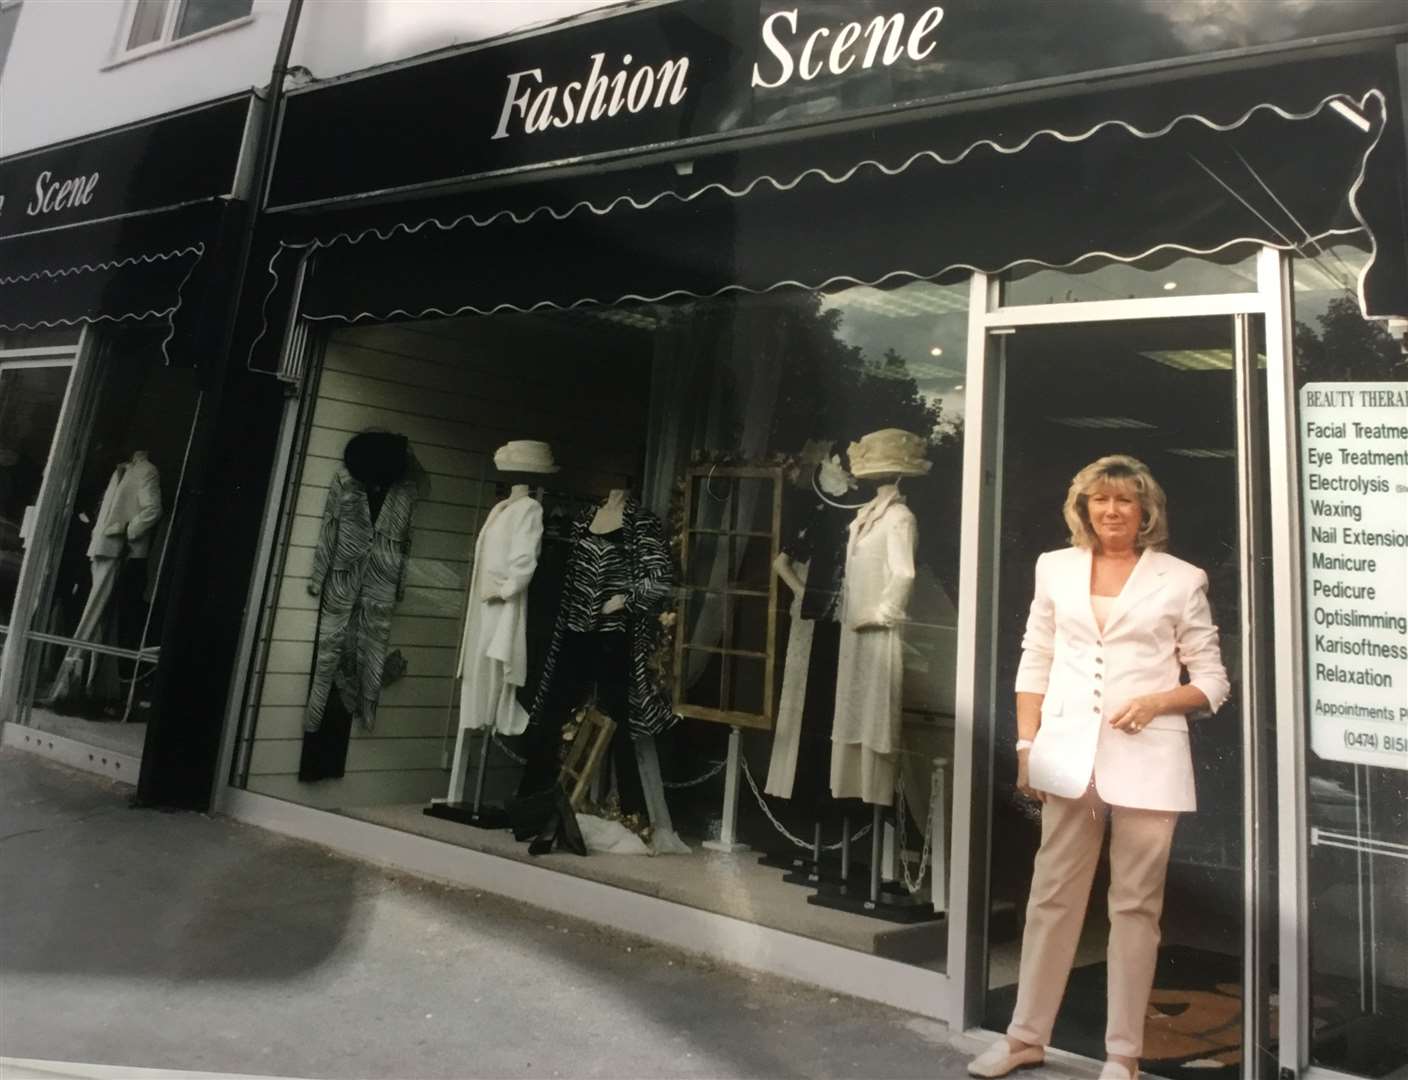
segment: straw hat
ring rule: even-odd
[[[858,478],[869,478],[888,475],[910,477],[927,475],[933,464],[925,458],[929,442],[919,435],[896,428],[889,428],[870,433],[850,445],[848,452],[851,473]]]
[[[556,473],[560,468],[555,464],[551,448],[547,442],[525,440],[509,441],[494,453],[494,466],[501,472],[540,473]]]

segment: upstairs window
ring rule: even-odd
[[[20,13],[20,0],[0,0],[0,73],[3,73],[5,64],[15,32]]]
[[[124,51],[131,52],[182,39],[249,17],[254,0],[133,0]]]

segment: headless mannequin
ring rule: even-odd
[[[588,530],[598,535],[608,534],[622,527],[624,509],[627,492],[623,489],[612,489],[594,517]],[[617,594],[608,598],[602,605],[601,612],[604,615],[614,614],[625,607],[628,598],[623,594]]]
[[[628,724],[619,718],[611,755],[616,767],[619,789],[624,785],[623,809],[642,813],[653,827],[652,846],[655,853],[688,853],[689,849],[674,832],[665,796],[656,747],[652,738],[632,739]],[[606,536],[624,527],[624,514],[628,493],[625,489],[611,489],[594,515],[586,531],[599,536]],[[530,751],[529,773],[525,774],[526,786],[520,785],[520,795],[524,794],[540,781],[546,762],[532,760],[544,756],[541,750],[536,756]],[[598,612],[603,616],[615,615],[627,607],[628,595],[616,592],[602,602]]]
[[[796,493],[785,496],[783,549],[772,564],[773,573],[793,594],[783,667],[783,679],[765,793],[788,801],[811,818],[815,831],[837,808],[826,786],[840,628],[836,620],[844,559],[847,516],[854,508],[846,497],[856,482],[841,465],[830,439],[811,439],[802,450],[797,467],[788,478]]]

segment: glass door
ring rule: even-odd
[[[1107,982],[1119,986],[1119,964],[1134,962],[1107,947],[1112,927],[1125,936],[1136,922],[1158,942],[1154,986],[1147,1013],[1136,1018],[1146,1071],[1164,1076],[1204,1076],[1210,1069],[1238,1073],[1243,1057],[1243,966],[1246,912],[1244,826],[1251,812],[1244,782],[1244,746],[1255,695],[1243,667],[1244,553],[1252,536],[1245,535],[1237,362],[1246,333],[1245,315],[1017,327],[996,338],[1001,388],[995,615],[994,770],[984,1028],[1002,1031],[1012,1019],[1023,947],[1034,953],[1037,915],[1028,916],[1035,855],[1049,811],[1017,791],[1013,694],[1038,555],[1071,546],[1062,510],[1072,478],[1087,464],[1111,454],[1129,455],[1146,464],[1168,497],[1169,553],[1204,570],[1233,694],[1216,715],[1190,715],[1188,732],[1154,730],[1149,737],[1191,753],[1198,810],[1178,815],[1160,912],[1157,894],[1131,913],[1121,882],[1129,873],[1111,865],[1109,836],[1104,837],[1087,903],[1078,884],[1055,902],[1067,912],[1046,934],[1064,938],[1074,960],[1050,1044],[1097,1060],[1106,1056]],[[1071,582],[1072,590],[1089,595],[1088,581]]]
[[[0,637],[9,636],[21,573],[33,535],[40,495],[73,370],[72,357],[6,359],[0,353]]]

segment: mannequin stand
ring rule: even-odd
[[[469,802],[434,801],[422,811],[426,815],[482,829],[503,829],[509,826],[508,816],[503,806],[483,804],[483,792],[492,740],[492,728],[484,728],[482,734],[473,801]],[[461,729],[457,743],[450,790],[463,796],[463,764],[468,751],[468,729]]]
[[[734,725],[730,730],[725,773],[725,786],[719,840],[705,841],[702,846],[710,850],[730,854],[737,854],[749,850],[747,846],[737,841],[737,827],[741,764],[741,731]]]
[[[875,803],[872,807],[871,852],[867,878],[858,881],[851,878],[850,826],[849,819],[845,820],[841,851],[841,879],[839,883],[818,882],[816,894],[807,898],[808,904],[864,915],[894,923],[913,924],[942,918],[929,901],[911,895],[900,880],[882,880],[884,833],[883,807]],[[896,861],[900,855],[896,850],[892,856]]]

